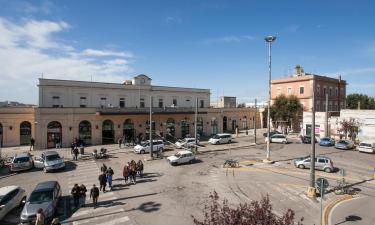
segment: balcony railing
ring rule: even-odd
[[[122,108],[114,107],[112,108],[108,107],[106,108],[98,108],[97,107],[96,112],[101,115],[106,115],[127,114],[148,114],[150,109],[148,107],[144,108],[128,107]],[[152,110],[153,114],[194,114],[195,112],[195,108],[193,107],[153,107]],[[200,115],[208,110],[204,110],[204,108],[199,108],[198,111]]]

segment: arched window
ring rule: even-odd
[[[223,130],[224,132],[228,130],[227,121],[228,120],[226,116],[224,116],[223,119]]]
[[[186,136],[190,136],[190,121],[186,119],[185,120],[181,120],[181,134],[182,138],[185,138]]]
[[[27,121],[23,121],[20,125],[20,145],[28,145],[30,144],[31,136],[31,123]]]
[[[61,147],[62,139],[62,127],[60,122],[56,121],[51,121],[53,122],[48,123],[47,128],[47,148],[56,148]]]
[[[92,142],[91,141],[92,138],[91,133],[91,123],[89,121],[85,120],[79,123],[79,140],[83,142],[85,146],[90,145],[91,145]]]
[[[131,140],[133,140],[135,136],[135,132],[134,125],[133,121],[130,119],[126,119],[123,124],[123,135],[127,141],[127,142],[131,142]]]
[[[102,126],[102,143],[105,144],[111,144],[115,142],[114,137],[115,137],[114,126],[113,122],[110,120],[104,120]]]

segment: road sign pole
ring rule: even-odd
[[[322,214],[323,208],[323,202],[324,192],[325,192],[323,188],[324,188],[324,180],[322,180],[320,187],[320,198],[321,196],[320,205],[320,219],[321,217],[320,224],[322,225],[323,221],[322,223],[323,219],[323,212]]]

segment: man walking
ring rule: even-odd
[[[109,167],[106,173],[107,175],[107,180],[110,190],[112,190],[112,183],[114,172],[111,167]]]
[[[100,186],[100,191],[106,192],[105,191],[107,179],[106,178],[106,174],[104,171],[101,175],[100,173],[98,180],[99,178]]]
[[[34,150],[35,139],[33,138],[31,138],[30,141],[30,151],[33,150]]]
[[[90,191],[90,199],[92,198],[93,200],[93,204],[95,209],[97,207],[97,203],[99,195],[99,190],[94,183],[93,186]]]
[[[78,160],[78,155],[79,153],[78,148],[76,145],[73,150],[73,160],[76,161]]]
[[[80,191],[80,189],[78,185],[79,184],[75,184],[71,191],[71,193],[73,197],[75,209],[77,209],[79,205]]]
[[[119,149],[121,149],[122,139],[123,138],[119,138],[118,141]]]
[[[80,187],[80,206],[83,206],[84,208],[86,199],[86,194],[87,190],[84,184],[81,184]]]

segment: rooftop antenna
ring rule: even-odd
[[[44,74],[42,72],[41,76],[42,80],[44,78]]]

